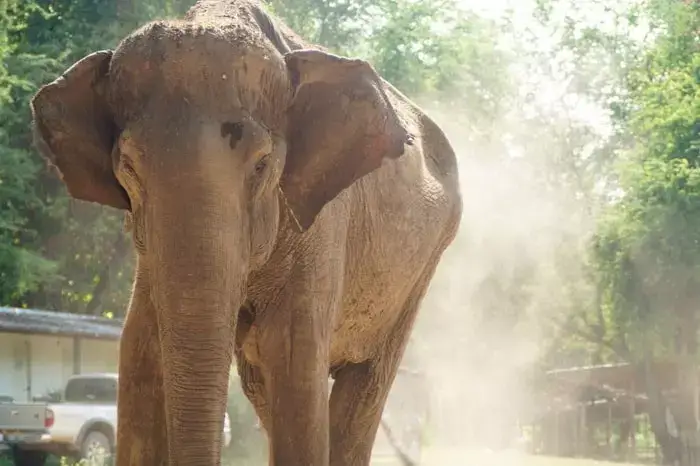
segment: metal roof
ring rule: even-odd
[[[70,380],[71,379],[98,378],[118,380],[118,373],[112,372],[83,372],[85,373],[75,374],[70,376]]]
[[[35,334],[78,337],[105,340],[116,340],[120,338],[123,322],[119,319],[110,319],[102,317],[61,312],[16,308],[0,307],[0,332],[28,334]]]

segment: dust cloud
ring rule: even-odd
[[[407,372],[398,375],[384,415],[394,430],[405,429],[404,446],[417,459],[419,441],[423,450],[448,449],[528,450],[528,443],[521,426],[538,413],[531,409],[535,394],[530,383],[545,359],[550,362],[568,318],[596,297],[586,274],[586,245],[592,235],[597,208],[586,159],[609,135],[604,125],[599,125],[606,115],[590,110],[591,104],[576,96],[547,96],[547,102],[537,107],[535,119],[526,102],[532,97],[532,89],[521,91],[512,106],[516,110],[489,124],[486,134],[478,138],[454,110],[426,109],[445,131],[458,156],[464,210],[456,239],[444,254],[421,309],[403,365]],[[416,425],[421,423],[423,437],[419,440]],[[575,116],[576,110],[584,108],[584,116]]]
[[[468,444],[495,448],[516,446],[518,412],[529,403],[527,381],[555,335],[550,333],[554,324],[572,303],[575,293],[568,289],[566,278],[584,272],[583,255],[578,253],[590,232],[590,223],[575,195],[562,188],[555,190],[544,186],[541,175],[548,169],[525,157],[516,159],[487,153],[487,148],[470,146],[460,147],[459,139],[452,137],[452,142],[460,156],[460,171],[464,208],[459,234],[445,254],[423,304],[415,330],[413,345],[405,361],[407,365],[421,368],[430,382],[430,413],[432,436],[436,442],[461,445]]]

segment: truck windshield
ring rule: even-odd
[[[70,380],[66,386],[64,400],[66,402],[114,404],[117,399],[117,380],[108,378],[89,378],[85,377]]]

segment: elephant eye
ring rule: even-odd
[[[267,154],[261,158],[256,164],[254,168],[256,174],[259,174],[263,172],[266,167],[268,162],[269,154]]]

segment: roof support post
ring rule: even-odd
[[[31,340],[28,335],[24,341],[25,347],[25,359],[26,391],[26,396],[27,402],[32,402],[32,351]]]
[[[73,339],[73,374],[76,375],[81,373],[82,351],[82,338],[75,336]]]

